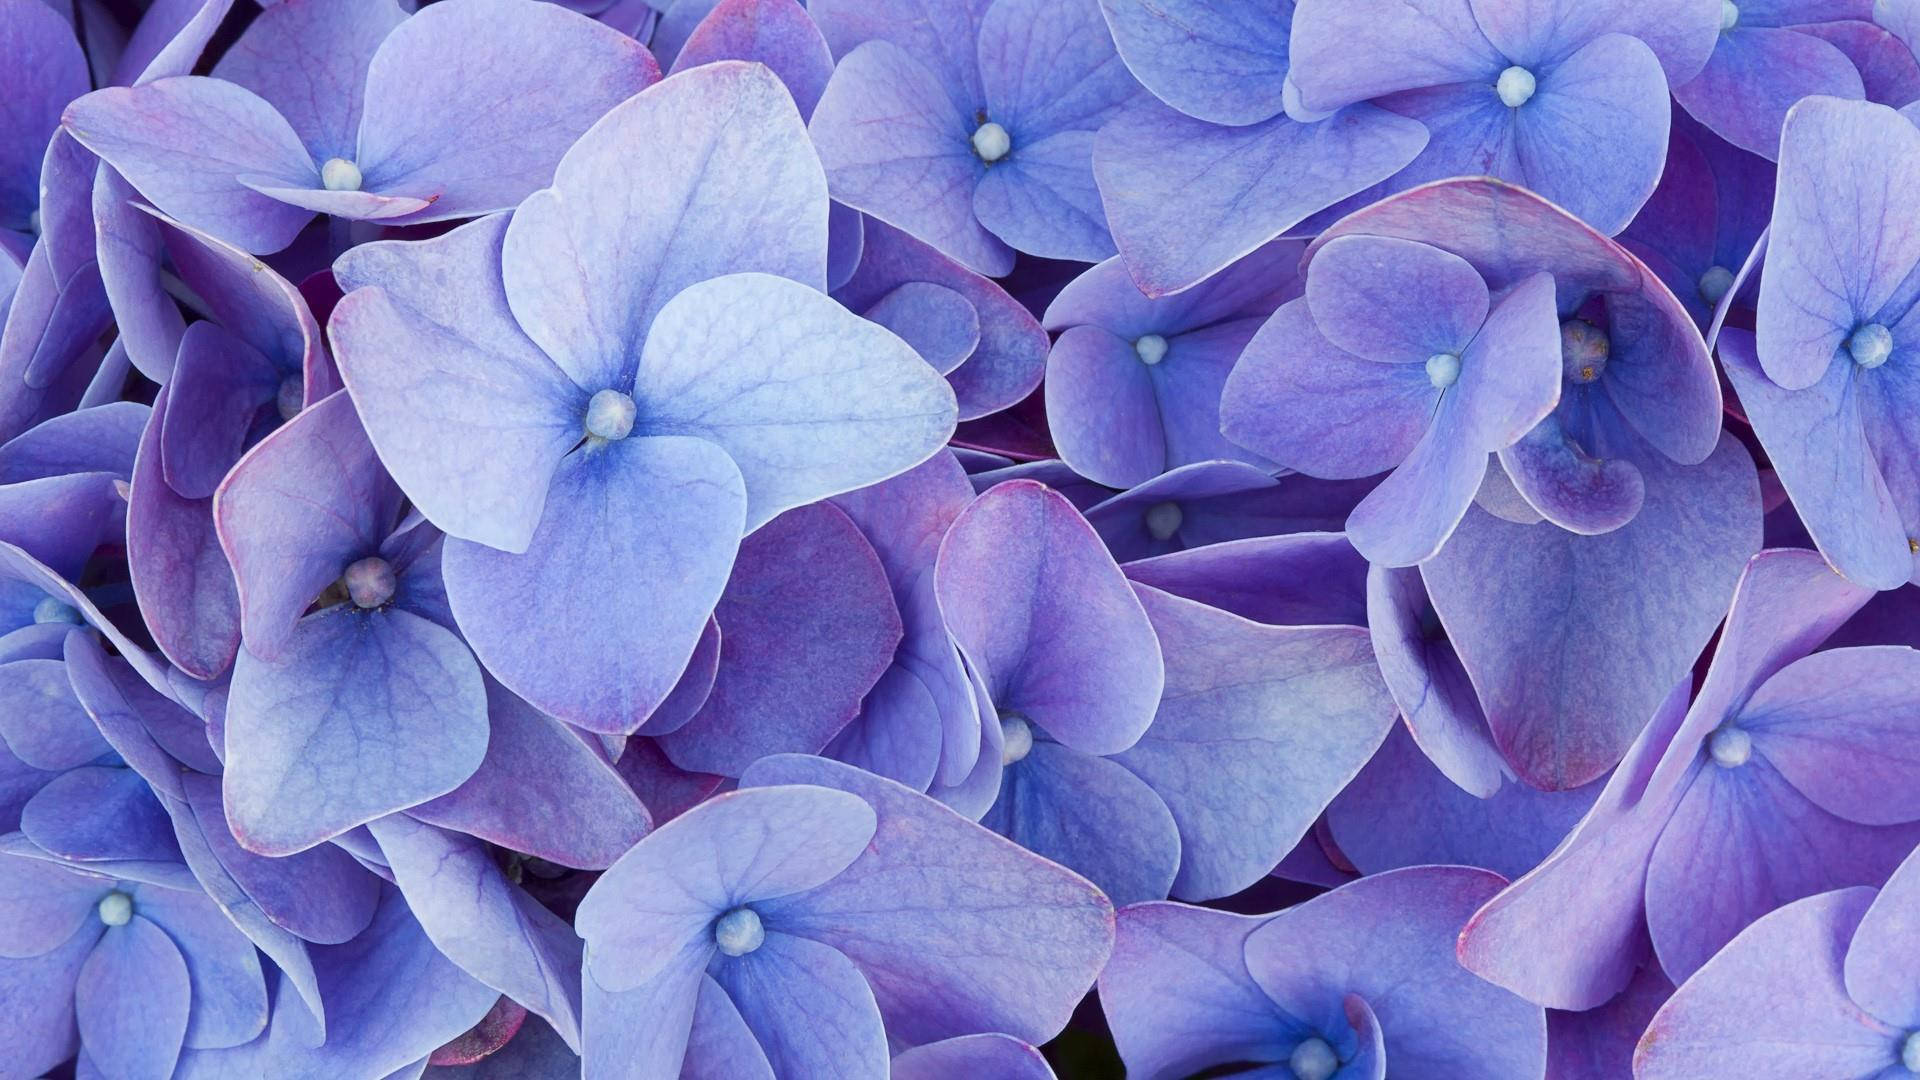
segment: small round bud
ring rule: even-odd
[[[277,411],[283,421],[290,420],[300,412],[304,399],[304,389],[302,376],[296,374],[288,376],[282,381],[277,391],[275,402]]]
[[[1297,1080],[1330,1080],[1340,1068],[1340,1063],[1332,1047],[1323,1039],[1316,1036],[1307,1038],[1294,1048],[1288,1059],[1288,1064]]]
[[[1721,0],[1719,32],[1725,33],[1733,29],[1738,25],[1740,17],[1740,8],[1731,0]]]
[[[33,610],[33,621],[37,624],[57,623],[82,624],[84,620],[76,608],[52,596],[40,598]]]
[[[731,957],[738,957],[755,951],[764,943],[765,931],[761,919],[755,911],[747,907],[737,907],[723,914],[713,925],[714,941],[720,952]]]
[[[380,607],[390,602],[397,588],[397,576],[391,565],[383,558],[372,556],[359,560],[348,566],[340,579],[350,600],[358,608],[371,609]]]
[[[1142,362],[1149,366],[1157,365],[1165,359],[1169,349],[1169,344],[1163,336],[1156,334],[1146,334],[1134,342],[1135,352]]]
[[[1846,341],[1846,348],[1854,361],[1861,369],[1874,369],[1885,363],[1893,351],[1894,343],[1891,333],[1887,327],[1878,323],[1867,323],[1856,328]]]
[[[602,389],[594,394],[589,402],[584,421],[585,430],[591,436],[606,440],[618,440],[627,437],[631,431],[637,414],[637,406],[629,395],[613,389]]]
[[[1184,517],[1183,511],[1176,503],[1168,501],[1156,504],[1148,509],[1145,515],[1145,524],[1150,535],[1157,541],[1165,541],[1172,537],[1182,525]]]
[[[1714,265],[1701,275],[1697,286],[1699,294],[1704,301],[1710,305],[1717,304],[1733,285],[1733,272],[1722,266]]]
[[[1001,755],[1003,766],[1016,763],[1024,759],[1031,751],[1034,741],[1030,723],[1022,716],[1010,713],[1001,715],[1000,720],[1003,737],[1003,747]]]
[[[1749,733],[1736,727],[1722,727],[1711,734],[1708,741],[1708,753],[1715,763],[1724,768],[1734,768],[1744,765],[1751,759],[1752,741]]]
[[[129,922],[133,913],[132,898],[126,893],[116,890],[106,894],[98,903],[97,912],[102,922],[110,927],[122,926]]]
[[[1453,385],[1459,378],[1461,367],[1460,357],[1452,353],[1438,353],[1426,359],[1425,369],[1431,385],[1443,390]]]
[[[1920,1075],[1920,1031],[1909,1032],[1901,1046],[1900,1056],[1901,1064],[1910,1072]]]
[[[982,124],[971,137],[971,144],[978,157],[984,162],[991,164],[1002,159],[1011,151],[1011,136],[1004,127],[996,122],[989,121]]]
[[[1510,108],[1517,108],[1525,104],[1534,95],[1537,85],[1536,77],[1525,68],[1515,65],[1507,68],[1499,75],[1495,87],[1501,102]]]
[[[327,160],[321,167],[321,178],[324,189],[331,191],[357,191],[361,189],[363,181],[362,172],[353,161],[338,157]]]

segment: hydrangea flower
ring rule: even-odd
[[[1903,646],[1859,646],[1814,650],[1871,595],[1834,574],[1816,554],[1802,550],[1770,550],[1754,558],[1740,584],[1712,664],[1690,707],[1684,681],[1645,730],[1592,809],[1546,862],[1489,903],[1461,935],[1461,958],[1472,970],[1535,1001],[1558,1008],[1589,1009],[1616,994],[1650,953],[1672,981],[1683,982],[1741,930],[1778,905],[1835,887],[1882,882],[1920,837],[1920,806],[1905,796],[1915,764],[1901,750],[1920,718],[1920,652]],[[1539,936],[1544,925],[1562,926],[1571,918],[1584,928],[1578,942]]]
[[[209,77],[181,76],[91,93],[68,108],[64,127],[164,213],[248,250],[263,253],[284,249],[315,214],[398,223],[469,217],[508,208],[549,181],[559,157],[602,113],[658,78],[658,68],[646,50],[625,36],[553,5],[521,0],[451,0],[409,16],[390,0],[285,0],[264,10]],[[471,72],[485,72],[486,82],[472,83]]]
[[[1242,460],[1263,467],[1271,464],[1221,435],[1220,396],[1229,371],[1261,323],[1282,303],[1301,294],[1295,269],[1305,246],[1296,241],[1279,241],[1261,248],[1192,289],[1158,300],[1143,296],[1118,258],[1101,263],[1070,282],[1047,308],[1045,325],[1059,336],[1047,360],[1047,425],[1063,461],[1082,475],[1116,489],[1131,488],[1178,467],[1216,459]]]
[[[1690,978],[1653,1017],[1633,1059],[1634,1075],[1648,1080],[1674,1080],[1732,1067],[1755,1079],[1828,1074],[1895,1078],[1920,1072],[1920,1002],[1908,974],[1914,951],[1913,926],[1920,913],[1920,857],[1909,856],[1882,888],[1856,887],[1822,893],[1778,908],[1743,931]],[[1764,1031],[1751,1024],[1754,1007],[1773,1005]]]
[[[612,867],[581,902],[577,925],[586,942],[586,1067],[589,1073],[885,1077],[891,1046],[911,1047],[984,1031],[1040,1041],[1059,1030],[1103,963],[1112,944],[1112,908],[1084,879],[1014,847],[911,790],[839,763],[788,755],[764,759],[748,771],[740,791],[711,799],[654,832]]]
[[[1388,237],[1428,244],[1464,258],[1496,292],[1543,270],[1553,275],[1561,323],[1562,380],[1559,404],[1551,415],[1504,452],[1446,545],[1420,568],[1424,584],[1477,693],[1498,747],[1520,777],[1541,788],[1563,789],[1587,784],[1611,767],[1710,637],[1744,562],[1760,545],[1758,481],[1745,450],[1721,431],[1720,391],[1698,330],[1670,292],[1632,254],[1535,196],[1494,181],[1451,180],[1402,193],[1346,217],[1308,247],[1307,277],[1319,252],[1345,236]]]
[[[1495,303],[1486,282],[1468,261],[1434,246],[1393,238],[1350,234],[1324,245],[1307,276],[1305,297],[1287,302],[1256,334],[1226,381],[1220,406],[1224,434],[1285,466],[1330,479],[1348,479],[1393,470],[1354,510],[1345,527],[1356,548],[1375,563],[1398,567],[1426,561],[1446,542],[1482,485],[1492,453],[1511,447],[1554,409],[1560,393],[1561,335],[1552,276],[1543,270],[1515,281]]]
[[[1503,878],[1466,867],[1427,866],[1376,874],[1272,915],[1250,916],[1168,903],[1140,904],[1121,910],[1113,958],[1099,980],[1100,999],[1129,1075],[1147,1080],[1174,1080],[1219,1069],[1307,1080],[1408,1074],[1518,1080],[1543,1075],[1548,1033],[1543,1010],[1473,976],[1454,957],[1454,937],[1475,906],[1500,888]]]
[[[1096,261],[1114,253],[1091,166],[1095,131],[1139,90],[1103,29],[1095,0],[815,0],[809,8],[839,60],[810,125],[835,198],[909,233],[976,272],[999,278],[1012,270],[1015,250],[1053,258]]]
[[[1782,136],[1781,167],[1754,334],[1729,329],[1719,338],[1723,367],[1796,510],[1822,552],[1842,573],[1871,588],[1893,588],[1920,575],[1920,429],[1914,421],[1917,384],[1910,317],[1914,296],[1906,282],[1920,261],[1920,246],[1904,225],[1910,196],[1891,180],[1920,158],[1920,133],[1906,118],[1883,106],[1813,97],[1792,109]]]
[[[955,402],[944,381],[896,336],[849,313],[823,295],[827,201],[824,183],[789,94],[764,67],[727,61],[687,71],[622,103],[566,154],[550,187],[505,217],[486,218],[421,244],[366,244],[340,261],[336,271],[351,290],[329,322],[343,376],[382,459],[417,509],[448,534],[444,565],[448,597],[461,630],[492,674],[543,711],[597,732],[634,731],[677,681],[723,588],[740,538],[787,509],[894,475],[930,456],[953,427]],[[662,166],[641,204],[629,186],[629,154],[645,146]],[[569,627],[564,658],[524,632],[528,625]],[[487,423],[499,436],[485,442],[446,438],[450,424]]]
[[[168,1080],[183,1050],[234,1046],[252,1040],[267,1024],[268,992],[254,949],[178,863],[135,861],[82,869],[52,858],[13,836],[0,853],[0,999],[9,1018],[9,1067],[29,1076],[51,1070],[78,1050],[85,1072],[134,1080]]]

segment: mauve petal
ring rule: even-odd
[[[0,223],[7,228],[26,229],[28,215],[39,207],[42,157],[68,103],[89,90],[88,64],[71,27],[44,4],[9,4],[0,34],[0,51],[11,60],[4,91],[7,101],[4,125],[0,127]]]
[[[1754,747],[1794,788],[1824,810],[1846,820],[1871,825],[1888,825],[1920,819],[1920,799],[1916,799],[1914,776],[1920,761],[1913,756],[1913,731],[1920,722],[1920,652],[1900,645],[1831,650],[1806,657],[1787,666],[1760,687],[1730,722],[1751,733]]]
[[[1305,298],[1316,328],[1334,346],[1369,360],[1396,363],[1421,363],[1437,353],[1462,354],[1488,317],[1490,301],[1486,284],[1466,259],[1430,245],[1396,238],[1356,235],[1339,237],[1325,245],[1306,280]]]
[[[552,5],[500,0],[458,0],[424,9],[403,21],[380,45],[367,70],[365,104],[355,154],[368,192],[421,199],[432,205],[411,220],[442,220],[509,209],[554,179],[555,164],[603,113],[659,80],[659,67],[644,47],[618,31]]]
[[[813,504],[783,513],[744,541],[714,615],[723,630],[717,674],[706,703],[687,725],[660,740],[660,747],[684,770],[736,776],[759,757],[782,752],[817,753],[858,713],[861,701],[890,664],[903,632],[882,563],[848,515],[831,505]]]
[[[907,282],[887,294],[861,314],[865,318],[886,327],[907,342],[930,365],[945,376],[972,356],[980,340],[980,315],[965,296],[946,287],[928,282]]]
[[[1815,94],[1857,100],[1865,95],[1859,72],[1841,49],[1797,28],[1740,25],[1720,35],[1709,62],[1693,79],[1673,87],[1673,97],[1695,118],[1720,137],[1745,150],[1772,160],[1778,158],[1782,123],[1790,107],[1804,97]]]
[[[722,0],[700,21],[672,59],[672,73],[677,74],[692,67],[721,60],[745,60],[759,62],[774,71],[793,96],[803,118],[810,116],[834,68],[833,58],[816,24],[799,0]]]
[[[1406,721],[1407,730],[1434,767],[1462,789],[1481,799],[1494,795],[1511,773],[1494,744],[1477,696],[1431,604],[1419,573],[1412,568],[1392,569],[1377,567],[1369,569],[1367,583],[1367,623],[1381,675]]]
[[[1894,1026],[1911,1029],[1920,1021],[1920,990],[1908,976],[1920,936],[1916,936],[1916,922],[1920,920],[1920,904],[1916,904],[1916,889],[1920,887],[1920,861],[1909,856],[1892,874],[1862,918],[1848,945],[1843,971],[1847,996],[1877,1019]]]
[[[894,1056],[890,1068],[890,1080],[944,1080],[956,1076],[991,1076],[1005,1080],[1055,1080],[1055,1075],[1044,1056],[1036,1047],[1012,1037],[995,1033],[984,1033],[957,1037],[916,1047]]]
[[[1730,1069],[1752,1080],[1800,1080],[1809,1076],[1884,1077],[1895,1063],[1900,1032],[1876,1021],[1849,999],[1841,975],[1846,944],[1872,899],[1871,889],[1855,888],[1821,894],[1781,908],[1752,925],[1675,993],[1653,1018],[1634,1055],[1634,1075],[1645,1080],[1686,1080]],[[1795,1003],[1792,1009],[1778,1010],[1783,995]],[[1757,1017],[1767,1018],[1763,1028],[1755,1029]]]
[[[1128,563],[1125,571],[1129,579],[1263,623],[1287,625],[1366,625],[1366,563],[1340,533],[1316,532],[1230,541]]]
[[[239,605],[231,569],[217,539],[209,498],[187,499],[173,490],[163,477],[161,442],[170,395],[164,386],[159,394],[135,461],[128,503],[130,577],[146,626],[167,657],[189,674],[201,679],[213,679],[228,669],[240,642]]]
[[[133,88],[108,88],[91,93],[70,106],[63,122],[68,132],[118,171],[162,212],[260,254],[283,250],[312,216],[311,212],[265,196],[238,182],[241,176],[265,177],[294,188],[314,186],[318,169],[285,119],[261,98],[232,83],[205,77],[172,77]]]
[[[1290,28],[1294,3],[1222,5],[1191,0],[1101,0],[1100,5],[1118,51],[1133,73],[1156,97],[1190,116],[1213,123],[1234,125],[1255,123],[1277,114],[1282,106],[1282,82],[1288,72]]]
[[[54,416],[0,445],[0,485],[78,472],[107,472],[129,479],[138,442],[150,411],[147,406],[132,401],[114,401]]]

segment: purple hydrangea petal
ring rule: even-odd
[[[19,857],[5,858],[6,874],[0,876],[0,905],[4,905],[8,918],[0,922],[0,955],[15,960],[47,955],[84,929],[100,897],[112,888],[109,880],[95,875],[74,873],[53,863]]]
[[[135,88],[109,88],[87,95],[69,107],[63,124],[72,135],[123,175],[162,212],[252,251],[264,253],[284,249],[311,217],[310,212],[262,195],[240,182],[242,176],[266,178],[292,188],[319,187],[318,169],[286,120],[261,98],[234,84],[201,76],[168,77]]]
[[[170,820],[144,779],[131,768],[85,765],[51,778],[21,809],[20,831],[50,855],[77,861],[133,860],[166,861],[179,859]]]
[[[780,275],[819,289],[825,285],[827,202],[824,182],[791,98],[772,72],[758,65],[728,60],[688,71],[630,98],[602,121],[561,160],[551,187],[526,199],[508,225],[501,260],[506,296],[519,325],[587,394],[608,387],[624,390],[634,376],[656,315],[689,285],[722,275],[749,272]],[[655,180],[640,194],[653,212],[633,212],[626,199],[601,194],[626,190],[632,182],[631,146],[650,146]]]
[[[708,699],[691,721],[659,743],[676,765],[692,771],[736,776],[755,760],[770,753],[821,751],[858,712],[860,703],[890,663],[903,632],[883,566],[852,520],[834,506],[818,504],[786,512],[744,541],[714,615],[722,629],[719,667]]]
[[[1920,995],[1904,974],[1910,964],[1915,942],[1914,927],[1920,908],[1916,906],[1915,886],[1920,885],[1920,861],[1909,856],[1888,880],[1861,919],[1848,946],[1843,971],[1846,995],[1877,1019],[1890,1024],[1911,1028],[1920,1018]]]
[[[770,920],[782,930],[827,944],[854,960],[872,989],[893,1041],[912,1045],[980,1031],[1001,1031],[1037,1044],[1058,1033],[1104,963],[1112,942],[1112,906],[1084,879],[1016,847],[907,788],[827,759],[781,755],[757,762],[742,783],[823,783],[856,793],[875,809],[879,825],[865,853],[821,891],[784,898],[770,905]]]
[[[1859,100],[1865,94],[1860,74],[1846,54],[1832,44],[1796,28],[1743,24],[1721,35],[1710,60],[1696,77],[1673,88],[1674,98],[1705,126],[1738,147],[1770,159],[1778,158],[1781,124],[1793,104],[1810,94]],[[1750,18],[1743,9],[1742,23]]]
[[[192,998],[184,1044],[188,1048],[216,1048],[238,1045],[259,1036],[269,1018],[268,998],[263,971],[253,946],[217,905],[201,892],[158,888],[141,890],[136,903],[141,917],[155,923],[178,946],[187,966]]]
[[[570,455],[561,462],[526,554],[512,554],[459,539],[448,542],[444,566],[449,600],[460,627],[489,671],[515,693],[560,719],[604,733],[624,733],[636,729],[673,688],[699,640],[731,567],[747,503],[739,471],[722,448],[692,436],[667,435],[611,440]],[[526,634],[528,625],[570,628],[567,662],[558,663],[546,641]],[[593,588],[579,588],[582,574],[592,575]],[[601,673],[588,681],[577,676],[583,669]]]
[[[1190,0],[1151,3],[1146,0],[1101,0],[1101,7],[1119,53],[1133,73],[1160,100],[1194,118],[1218,124],[1245,125],[1268,119],[1282,110],[1282,83],[1288,71],[1290,30],[1295,4],[1212,4]]]
[[[49,988],[72,988],[98,937],[97,933],[75,933],[48,952],[26,960],[12,960],[0,965],[0,1002],[10,1020],[10,1063],[24,1072],[33,1073],[53,1069],[74,1055],[78,1047],[74,996],[69,992],[49,992]]]
[[[1120,904],[1165,898],[1175,880],[1181,861],[1181,835],[1168,806],[1147,782],[1116,760],[1077,751],[1063,744],[1035,739],[1029,752],[1016,762],[1005,762],[998,798],[980,819],[981,824],[1020,844],[1024,848],[1081,874]]]
[[[700,21],[672,59],[673,73],[718,60],[752,60],[772,69],[793,96],[803,118],[810,117],[833,71],[833,58],[818,27],[798,0],[722,0]]]
[[[1907,749],[1911,730],[1920,716],[1920,652],[1899,645],[1830,650],[1800,659],[1774,675],[1747,700],[1739,715],[1739,727],[1752,733],[1754,747],[1798,791],[1821,809],[1846,820],[1871,825],[1888,825],[1920,819],[1920,805],[1908,794],[1913,786],[1905,780],[1915,767]]]
[[[584,984],[582,1033],[584,1069],[595,1073],[627,1070],[671,1076],[684,1067],[697,1001],[704,993],[705,969],[713,951],[710,941],[675,939],[673,944],[660,943],[672,950],[653,962],[638,983],[619,992],[602,987],[590,961],[587,967]]]
[[[1367,565],[1342,534],[1321,532],[1229,541],[1133,562],[1124,569],[1129,579],[1260,622],[1285,625],[1365,625]]]
[[[764,944],[745,955],[719,961],[711,968],[712,979],[726,990],[778,1076],[829,1076],[877,1080],[886,1074],[887,1035],[872,991],[857,966],[835,949],[805,937],[776,932],[767,934]]]
[[[1405,719],[1408,733],[1435,768],[1461,789],[1481,799],[1495,795],[1511,772],[1494,743],[1479,701],[1427,595],[1421,576],[1415,569],[1374,567],[1367,574],[1367,623],[1381,675]]]
[[[339,0],[329,3],[306,0],[288,0],[266,7],[216,63],[211,74],[257,94],[285,118],[317,162],[335,158],[354,160],[364,101],[368,65],[383,41],[406,19],[406,13],[393,0]]]
[[[696,715],[710,694],[717,676],[721,647],[724,636],[717,622],[710,615],[693,653],[672,690],[648,716],[640,732],[650,736],[667,735],[684,726]]]
[[[684,1060],[680,1066],[680,1076],[686,1080],[776,1080],[768,1056],[726,990],[709,974],[701,979]]]
[[[659,80],[659,67],[643,46],[619,32],[556,6],[501,0],[456,0],[411,15],[383,41],[367,69],[365,105],[358,132],[356,157],[368,192],[422,199],[432,204],[415,221],[465,217],[511,208],[554,178],[555,163],[603,113]],[[485,72],[480,88],[467,85],[474,72]]]
[[[28,217],[40,204],[40,178],[43,155],[59,124],[62,109],[90,88],[86,60],[70,26],[43,3],[9,4],[0,25],[0,50],[16,62],[7,81],[8,106],[5,121],[0,126],[0,225],[17,231],[28,228]]]
[[[0,679],[0,693],[5,703],[0,709],[0,732],[11,752],[28,765],[48,771],[63,771],[87,764],[107,753],[109,748],[75,697],[62,663],[54,659],[18,659],[0,666],[6,676]]]
[[[1396,238],[1357,235],[1341,237],[1325,245],[1306,280],[1305,298],[1316,328],[1335,347],[1377,362],[1422,363],[1437,353],[1463,353],[1488,315],[1490,302],[1486,284],[1467,261],[1440,248]]]
[[[1345,106],[1401,91],[1441,85],[1487,82],[1508,64],[1506,56],[1488,39],[1469,0],[1446,0],[1417,4],[1363,0],[1357,3],[1307,3],[1292,21],[1293,66],[1286,73],[1298,93],[1291,111],[1304,120],[1323,115]]]
[[[1596,37],[1614,31],[1640,39],[1656,54],[1667,77],[1678,84],[1699,71],[1713,49],[1720,16],[1709,5],[1672,2],[1645,4],[1627,0],[1606,0],[1590,3],[1573,0],[1479,0],[1473,4],[1473,15],[1493,46],[1519,62],[1531,62],[1572,51]],[[1762,11],[1767,0],[1759,0]]]
[[[172,1075],[188,1024],[191,990],[188,970],[180,952],[162,929],[137,913],[123,925],[109,927],[82,966],[74,991],[76,1019],[87,1055],[108,1075],[136,1080],[165,1080]]]
[[[1321,481],[1298,473],[1277,479],[1258,467],[1238,461],[1208,460],[1182,466],[1097,503],[1085,511],[1089,523],[1099,532],[1117,561],[1126,562],[1237,539],[1302,532],[1338,530],[1371,485],[1363,481]]]
[[[892,1058],[889,1075],[892,1080],[937,1080],[956,1075],[989,1075],[1010,1080],[1055,1080],[1055,1074],[1038,1049],[1018,1039],[995,1032],[955,1037],[909,1049]]]

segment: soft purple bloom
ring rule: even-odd
[[[1113,958],[1100,978],[1100,999],[1131,1078],[1176,1080],[1226,1065],[1257,1066],[1248,1075],[1307,1078],[1447,1075],[1490,1080],[1528,1080],[1542,1076],[1548,1035],[1543,1010],[1473,976],[1454,957],[1454,937],[1474,908],[1504,883],[1497,875],[1465,867],[1425,866],[1371,876],[1272,915],[1249,916],[1167,903],[1141,904],[1122,910]]]
[[[181,865],[165,862],[102,863],[97,870],[77,868],[21,843],[16,834],[0,854],[0,1007],[8,1018],[8,1068],[30,1076],[49,1070],[77,1051],[97,1075],[143,1080],[169,1080],[183,1051],[235,1046],[253,1039],[267,1025],[268,993],[255,951]]]
[[[1908,227],[1916,194],[1893,179],[1920,162],[1920,130],[1885,106],[1815,97],[1793,108],[1783,136],[1781,169],[1754,334],[1728,330],[1719,341],[1724,369],[1795,508],[1823,554],[1852,579],[1873,588],[1892,588],[1920,576],[1920,422],[1920,380],[1916,379],[1914,295],[1908,280],[1920,262],[1920,238]]]
[[[919,794],[840,763],[788,755],[766,759],[749,771],[742,790],[710,800],[653,833],[603,876],[581,905],[577,928],[586,939],[586,1069],[596,1075],[650,1077],[690,1071],[697,1075],[886,1077],[890,1050],[996,1030],[1034,1041],[1056,1034],[1104,961],[1112,941],[1112,908],[1085,880],[1008,844]]]
[[[810,125],[834,198],[905,231],[973,270],[997,278],[1012,269],[1014,252],[1094,262],[1114,253],[1091,164],[1096,130],[1139,91],[1104,30],[1096,0],[818,0],[809,7],[839,61]]]
[[[461,629],[494,676],[545,712],[598,732],[633,731],[673,688],[722,592],[741,537],[790,508],[883,479],[926,459],[951,430],[956,407],[948,386],[898,337],[849,313],[817,290],[825,283],[826,188],[790,97],[765,67],[726,61],[689,70],[623,103],[562,159],[554,186],[533,196],[512,215],[482,219],[429,242],[362,246],[338,264],[350,291],[329,322],[344,375],[376,448],[418,510],[446,532],[446,592]],[[632,201],[629,154],[644,145],[660,165],[642,203]],[[525,632],[530,625],[565,633],[564,656]],[[481,441],[450,434],[479,421],[495,434]]]
[[[281,250],[317,212],[350,219],[414,222],[470,217],[511,207],[548,181],[563,151],[607,109],[658,78],[658,68],[644,48],[622,35],[552,5],[522,0],[451,0],[408,17],[392,0],[287,0],[264,10],[209,77],[184,76],[91,93],[68,110],[65,127],[165,213],[256,253]]]
[[[1916,995],[1910,973],[1915,954],[1915,928],[1920,919],[1920,858],[1908,857],[1881,889],[1855,887],[1826,892],[1781,907],[1749,926],[1680,987],[1652,1019],[1633,1059],[1635,1076],[1647,1080],[1682,1080],[1709,1070],[1735,1070],[1754,1080],[1786,1080],[1814,1074],[1893,1078],[1914,1073],[1920,1059],[1920,997]],[[1768,1018],[1763,1026],[1752,1021],[1760,1011]]]
[[[1150,299],[1141,293],[1118,258],[1107,260],[1071,281],[1048,306],[1045,325],[1059,335],[1048,358],[1046,403],[1049,429],[1064,461],[1082,475],[1115,488],[1128,489],[1178,467],[1215,459],[1242,460],[1261,467],[1271,464],[1221,435],[1220,396],[1229,371],[1262,322],[1283,302],[1301,295],[1296,269],[1305,244],[1281,240],[1260,249],[1193,288],[1170,298]]]
[[[1906,750],[1920,721],[1920,653],[1903,646],[1855,646],[1815,651],[1871,594],[1837,576],[1811,551],[1773,550],[1756,556],[1742,579],[1711,667],[1690,708],[1681,684],[1636,743],[1590,812],[1546,862],[1486,905],[1462,937],[1461,956],[1470,968],[1526,997],[1556,1008],[1588,1009],[1614,996],[1651,953],[1671,980],[1684,981],[1740,931],[1770,909],[1823,890],[1882,881],[1920,836],[1920,804],[1908,796],[1918,764]],[[1548,932],[1570,920],[1584,928],[1576,940]]]

